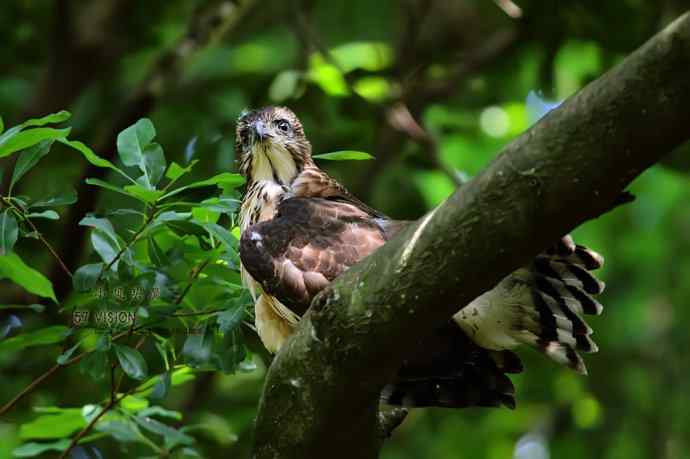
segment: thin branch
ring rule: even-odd
[[[198,277],[208,264],[210,263],[211,259],[206,259],[198,266],[193,269],[189,280],[187,284],[174,303],[175,304],[179,305],[182,301],[191,288]]]
[[[121,248],[113,258],[100,272],[96,282],[97,283],[101,280],[103,275],[122,257],[124,253],[132,247],[139,239],[144,232],[148,227],[153,220],[155,216],[156,210],[155,205],[150,211],[141,226],[137,230],[134,234],[132,238]]]
[[[28,216],[19,208],[14,205],[11,200],[5,197],[0,197],[0,202],[12,210],[23,221],[29,225],[32,230],[48,250],[61,268],[70,278],[73,276],[72,272],[67,267],[61,257],[60,257],[52,246],[45,238]]]

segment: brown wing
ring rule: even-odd
[[[273,219],[252,226],[243,232],[240,243],[240,255],[243,265],[256,281],[261,283],[264,290],[274,296],[296,313],[304,314],[314,295],[330,283],[334,278],[382,245],[386,240],[386,223],[378,218],[374,218],[366,211],[351,203],[322,198],[290,198],[280,204]]]
[[[388,219],[384,214],[376,210],[365,204],[353,195],[344,187],[324,171],[315,166],[306,167],[294,181],[291,186],[293,196],[298,197],[307,197],[326,198],[332,201],[338,201],[352,204],[365,213],[372,217]]]

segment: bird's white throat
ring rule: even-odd
[[[252,153],[251,165],[250,169],[251,181],[273,181],[283,185],[289,185],[298,173],[297,166],[291,153],[283,147],[276,144],[270,143],[266,145],[262,144],[257,145]]]

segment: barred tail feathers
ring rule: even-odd
[[[602,292],[605,285],[589,272],[598,268],[603,264],[603,258],[598,254],[582,246],[574,244],[568,235],[557,246],[537,256],[531,265],[513,272],[505,278],[493,289],[484,294],[454,315],[454,319],[472,340],[482,347],[495,350],[511,349],[521,344],[530,345],[558,363],[572,368],[579,373],[586,374],[586,367],[578,352],[589,353],[597,352],[598,348],[591,338],[592,330],[582,318],[582,314],[601,314],[603,307],[592,296]]]

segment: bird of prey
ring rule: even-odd
[[[296,115],[286,107],[268,107],[243,113],[237,122],[236,151],[248,187],[240,209],[242,279],[255,300],[255,326],[264,345],[271,352],[277,352],[309,306],[313,297],[343,272],[373,252],[411,222],[393,220],[362,202],[315,164],[311,154],[311,146]],[[552,248],[540,254],[528,265],[508,275],[496,286],[461,309],[429,338],[419,343],[418,351],[405,360],[395,379],[382,390],[382,401],[396,405],[454,407],[515,405],[513,385],[506,374],[522,372],[522,363],[511,350],[522,344],[535,348],[548,357],[581,373],[587,373],[579,352],[597,352],[597,347],[590,338],[592,331],[582,318],[582,314],[600,314],[603,307],[590,296],[600,293],[604,285],[589,272],[603,265],[602,257],[565,236]]]

